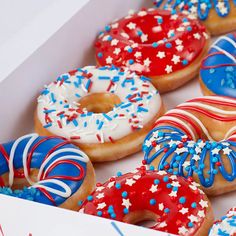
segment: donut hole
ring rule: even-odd
[[[88,112],[99,113],[106,113],[110,111],[117,105],[121,103],[121,101],[119,97],[117,95],[108,93],[93,93],[95,94],[90,94],[81,98],[79,101],[80,106],[81,108],[85,108]]]
[[[150,211],[144,210],[146,211],[139,211],[131,212],[127,215],[126,215],[125,219],[124,219],[127,223],[136,225],[145,227],[150,228],[157,224],[157,220],[159,217],[159,216]]]

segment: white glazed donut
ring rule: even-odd
[[[157,91],[145,77],[137,75],[127,70],[123,71],[114,67],[104,67],[98,68],[93,66],[89,66],[61,75],[59,78],[44,89],[38,99],[36,119],[36,130],[41,134],[49,135],[50,134],[66,137],[72,141],[88,154],[93,161],[99,161],[114,160],[123,157],[140,150],[145,135],[151,130],[156,118],[160,116],[163,112],[163,107],[160,96]]]

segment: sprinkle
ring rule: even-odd
[[[155,205],[156,204],[156,200],[154,199],[150,199],[150,205]]]

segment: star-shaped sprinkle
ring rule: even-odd
[[[228,147],[227,147],[223,149],[223,153],[226,155],[229,155],[232,150]]]
[[[144,61],[144,65],[148,67],[150,66],[151,62],[149,58],[146,58]]]
[[[106,59],[106,63],[109,64],[111,64],[113,60],[114,59],[110,56],[109,55]]]
[[[142,56],[142,53],[140,52],[137,52],[133,55],[137,58]]]
[[[116,49],[112,52],[117,55],[121,52],[121,49],[119,48],[114,48]]]
[[[174,181],[170,184],[174,187],[180,187],[181,186],[178,181]]]
[[[159,59],[165,58],[165,52],[159,51],[157,55],[157,57],[161,58]]]
[[[99,199],[100,199],[104,197],[104,193],[100,193],[95,197]]]
[[[202,218],[206,217],[205,216],[205,214],[203,210],[201,210],[198,212],[198,216]]]
[[[122,201],[122,205],[126,207],[128,210],[129,208],[132,204],[131,204],[129,199],[124,199],[123,197]]]
[[[200,156],[195,154],[194,154],[192,158],[192,159],[196,161],[200,160]]]
[[[158,224],[158,228],[163,228],[167,226],[167,223],[164,221]]]
[[[183,214],[183,215],[187,213],[188,213],[188,208],[183,208],[185,207],[181,208],[182,209],[178,211]]]
[[[196,33],[194,34],[193,35],[195,39],[200,39],[201,37],[202,36],[198,33]]]
[[[141,37],[141,42],[143,43],[147,41],[148,39],[148,35],[146,34],[142,34]]]
[[[102,209],[106,207],[106,203],[104,201],[103,203],[99,203],[97,207],[97,209]]]
[[[174,55],[173,56],[171,60],[174,64],[176,64],[180,62],[180,56]]]
[[[188,219],[192,222],[198,222],[199,221],[198,217],[195,216],[191,214],[192,215],[188,216]]]
[[[166,172],[167,171],[162,170],[158,171],[158,174],[161,175],[166,175],[168,173]]]
[[[170,197],[177,197],[177,191],[170,191],[172,192],[168,194]]]
[[[203,200],[202,198],[201,201],[199,203],[202,207],[203,208],[207,208],[208,206],[208,202]]]
[[[143,16],[147,15],[147,12],[145,11],[140,11],[139,13],[138,11],[138,16],[144,17]]]
[[[163,203],[159,203],[158,206],[159,210],[161,210],[161,212],[164,208],[164,204]]]
[[[124,184],[131,186],[132,186],[135,182],[137,182],[132,179],[126,179],[126,183]]]
[[[153,193],[157,191],[158,185],[154,185],[154,183],[149,190]]]
[[[139,175],[135,175],[134,174],[133,179],[137,180],[141,178],[141,176]]]
[[[114,38],[111,42],[111,46],[116,46],[118,44],[119,40],[115,39]]]
[[[183,46],[181,45],[177,45],[179,46],[176,46],[177,51],[181,52],[183,50]]]
[[[185,235],[188,231],[189,230],[185,227],[183,226],[179,228],[178,233],[182,235]]]
[[[165,72],[166,70],[167,74],[171,73],[172,71],[172,66],[170,65],[166,65]]]
[[[216,148],[212,150],[212,154],[215,155],[219,154],[220,149]]]
[[[136,28],[136,24],[131,22],[127,25],[127,29],[128,27],[131,31],[132,30]]]
[[[186,161],[181,165],[185,168],[187,167],[190,166],[190,161]]]
[[[112,188],[115,184],[115,181],[111,181],[113,182],[109,182],[107,186],[108,188]]]
[[[106,187],[101,186],[96,188],[96,192],[100,192]]]

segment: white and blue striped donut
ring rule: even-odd
[[[203,84],[211,93],[224,96],[230,96],[236,98],[236,33],[231,33],[221,37],[213,43],[206,57],[203,61],[201,66],[200,75],[201,81]]]
[[[37,193],[34,197],[34,201],[50,205],[60,206],[69,198],[79,190],[84,183],[85,178],[88,173],[88,164],[89,160],[86,154],[70,143],[65,139],[58,137],[44,137],[37,134],[28,134],[8,143],[0,144],[0,183],[1,187],[14,187],[20,179],[26,180],[29,192],[33,188],[37,189]],[[32,173],[35,168],[37,171],[37,175]]]

